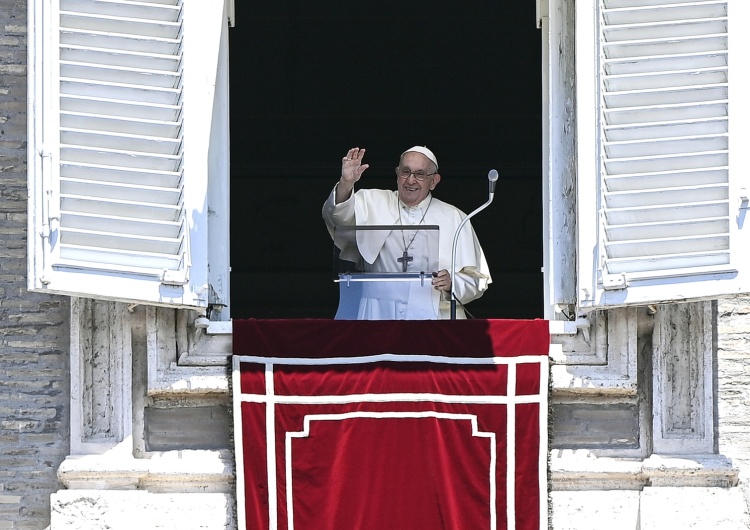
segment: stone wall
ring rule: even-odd
[[[69,298],[36,295],[26,291],[27,182],[26,177],[26,18],[26,1],[0,0],[0,529],[38,529],[47,527],[50,517],[50,493],[61,488],[55,472],[68,452],[69,377],[67,344],[68,340]]]
[[[733,459],[740,472],[740,484],[750,507],[750,298],[734,299],[719,302],[718,327],[718,426],[719,451]]]

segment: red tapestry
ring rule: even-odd
[[[547,321],[503,320],[423,321],[246,320],[233,322],[234,352],[234,403],[239,528],[280,530],[487,529],[541,530],[547,523],[547,397],[549,334]]]

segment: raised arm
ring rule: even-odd
[[[338,186],[336,188],[336,194],[335,198],[336,204],[346,201],[351,195],[354,185],[361,177],[363,173],[369,166],[369,164],[361,164],[366,150],[356,147],[350,149],[347,154],[342,160],[342,166],[341,175]]]

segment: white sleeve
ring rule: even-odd
[[[322,214],[330,235],[333,237],[333,231],[335,226],[349,226],[355,224],[355,201],[353,192],[347,200],[337,204],[335,202],[336,191],[338,182],[323,205]]]
[[[476,268],[472,267],[465,267],[456,273],[454,290],[459,301],[464,304],[468,303],[480,297],[488,287],[489,281],[485,276],[478,274]]]
[[[466,304],[480,297],[492,281],[484,254],[471,224],[467,223],[459,240],[457,248],[455,284],[453,288],[459,301]]]

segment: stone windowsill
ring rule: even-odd
[[[653,455],[645,459],[597,458],[587,451],[559,450],[552,450],[550,464],[552,490],[640,490],[648,486],[671,487],[729,487],[736,486],[739,480],[738,471],[730,459],[721,455]]]
[[[186,451],[171,451],[153,455],[146,459],[138,459],[115,451],[108,454],[98,455],[72,455],[67,457],[58,470],[58,478],[69,489],[138,490],[165,493],[189,493],[193,492],[214,493],[230,493],[234,491],[234,460],[229,450],[218,451],[184,450]]]

